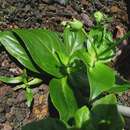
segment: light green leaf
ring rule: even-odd
[[[58,58],[57,54],[55,53],[60,50],[59,49],[60,43],[57,35],[53,33],[46,30],[41,29],[33,30],[29,30],[23,29],[25,30],[15,30],[15,31],[17,34],[23,41],[28,50],[36,64],[43,70],[52,75],[56,77],[62,77],[63,73],[62,75],[61,69],[63,66]]]
[[[67,26],[64,31],[64,41],[66,53],[69,57],[70,56],[76,51],[81,49],[82,47],[83,49],[84,44],[83,44],[85,40],[85,36],[83,32],[81,31],[83,30],[72,30],[71,28],[67,28]]]
[[[85,106],[83,106],[83,107],[77,110],[75,114],[75,118],[76,128],[82,128],[82,127],[86,122],[90,120],[90,114],[89,109]]]
[[[30,107],[33,100],[33,94],[32,89],[31,89],[27,87],[26,90],[25,94],[27,101],[27,106]]]
[[[66,122],[71,118],[75,116],[74,115],[77,109],[78,109],[76,101],[74,94],[72,90],[67,82],[67,78],[63,78],[61,79],[53,79],[50,83],[49,85],[50,89],[50,93],[51,99],[54,105],[57,109],[58,110],[60,115],[60,119]]]
[[[124,122],[122,118],[117,109],[117,105],[116,105],[117,103],[116,96],[112,94],[110,95],[108,95],[100,99],[95,102],[94,102],[92,110],[92,116],[94,125],[96,129],[97,130],[122,130],[124,127]]]
[[[21,45],[21,44],[13,34],[14,33],[8,32],[1,32],[0,41],[1,43],[10,54],[11,55],[16,58],[19,62],[27,68],[35,72],[38,72],[36,68],[34,66],[30,58],[24,49]]]
[[[90,87],[90,99],[93,99],[97,97],[97,96],[103,92],[108,90],[109,89],[114,85],[115,81],[115,73],[111,68],[106,65],[99,62],[96,62],[94,67],[92,68],[88,68],[88,76]]]
[[[91,57],[88,52],[87,53],[85,49],[81,49],[77,51],[71,56],[71,58],[69,59],[74,60],[72,59],[77,59],[82,60],[87,67],[90,66],[91,66]]]
[[[13,77],[0,76],[0,81],[7,83],[13,84],[11,83],[15,84],[20,83],[24,81],[24,79],[23,75],[19,75],[21,76]]]
[[[43,80],[38,78],[34,78],[34,79],[30,81],[27,83],[29,86],[38,84],[42,82]]]
[[[130,90],[130,84],[124,84],[120,85],[116,84],[115,85],[107,91],[110,93],[115,93],[124,92]]]

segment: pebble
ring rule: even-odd
[[[8,122],[4,124],[4,126],[3,130],[13,130],[12,126],[8,123]]]
[[[0,123],[4,123],[6,120],[5,114],[4,113],[0,113]]]
[[[111,10],[112,13],[116,13],[122,11],[116,6],[112,6],[110,10]]]
[[[56,2],[60,4],[64,5],[69,1],[67,0],[42,0],[42,1],[47,3],[50,4]]]
[[[81,14],[82,20],[83,20],[85,25],[88,27],[89,27],[93,26],[93,22],[92,21],[88,15],[84,13]]]
[[[26,100],[25,93],[24,91],[19,91],[17,96],[16,99],[17,104],[18,103],[22,102]]]
[[[0,112],[1,114],[4,110],[5,109],[3,104],[0,104]]]
[[[11,113],[16,116],[15,117],[19,123],[20,121],[21,123],[22,119],[23,121],[26,115],[26,111],[24,109],[20,108],[16,107],[18,108],[12,107],[11,109]]]

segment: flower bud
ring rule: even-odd
[[[70,27],[73,29],[78,30],[82,28],[83,27],[83,23],[80,21],[75,19],[71,22],[69,22]]]
[[[103,13],[102,13],[99,11],[98,11],[94,13],[94,15],[96,22],[101,22],[102,21],[104,16]]]

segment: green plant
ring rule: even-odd
[[[52,102],[58,111],[60,116],[60,120],[56,119],[48,118],[42,121],[37,124],[33,124],[23,127],[23,130],[34,130],[39,128],[45,130],[58,129],[67,130],[65,129],[76,130],[99,130],[103,129],[108,130],[123,130],[124,124],[121,115],[118,113],[116,105],[116,98],[113,93],[121,92],[129,89],[129,83],[125,82],[124,84],[118,84],[115,77],[117,75],[115,71],[106,64],[116,57],[116,46],[122,41],[129,36],[129,32],[127,35],[120,39],[113,40],[111,32],[108,31],[106,27],[99,24],[99,23],[95,26],[88,32],[85,31],[81,22],[76,20],[69,22],[69,21],[64,23],[65,27],[63,35],[55,32],[49,31],[45,29],[34,29],[30,30],[24,29],[17,29],[10,31],[0,32],[0,41],[7,51],[20,62],[23,66],[32,71],[39,74],[45,72],[53,76],[53,77],[49,84],[50,95]],[[28,86],[29,82],[22,82]],[[7,82],[7,80],[3,80],[1,81]],[[0,77],[2,79],[6,78]]]
[[[25,94],[27,101],[27,106],[30,107],[33,100],[33,93],[31,87],[32,86],[37,85],[35,84],[39,84],[43,81],[41,79],[37,78],[29,78],[27,75],[26,70],[23,70],[23,72],[20,76],[14,77],[10,77],[0,76],[0,81],[10,84],[18,84],[17,86],[12,89],[15,91],[19,89],[25,89]]]

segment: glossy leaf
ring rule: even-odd
[[[67,129],[63,123],[64,122],[59,121],[61,120],[51,118],[48,118],[38,121],[33,122],[29,124],[28,124],[21,129],[23,130],[70,130],[68,129]]]
[[[91,57],[88,52],[87,53],[85,49],[81,49],[77,51],[71,56],[71,58],[69,59],[74,60],[72,59],[77,59],[82,60],[87,67],[91,66],[91,61],[92,63],[91,58]]]
[[[26,90],[25,94],[26,96],[27,102],[27,106],[30,107],[33,100],[33,94],[32,89],[31,89],[27,87]]]
[[[30,85],[28,86],[33,85],[40,84],[43,80],[38,78],[34,78],[34,79],[30,81],[26,84]]]
[[[51,99],[54,105],[57,109],[58,110],[60,115],[60,119],[66,122],[71,118],[73,117],[77,109],[78,109],[75,97],[74,98],[74,94],[71,88],[67,82],[67,78],[63,78],[61,79],[53,79],[50,83],[49,85],[50,89],[50,93]]]
[[[110,93],[115,93],[124,92],[130,90],[130,84],[124,84],[120,85],[116,84],[115,85],[107,91]]]
[[[0,41],[1,43],[10,54],[11,55],[16,58],[19,62],[27,68],[35,72],[38,72],[36,68],[34,66],[30,58],[24,49],[20,44],[19,42],[13,34],[14,33],[8,32],[3,32],[0,37]]]
[[[81,49],[82,47],[83,49],[84,44],[83,44],[85,40],[85,36],[83,32],[81,31],[83,30],[71,30],[71,28],[67,28],[67,26],[64,31],[64,41],[66,53],[69,57],[70,56],[76,51]]]
[[[93,68],[88,68],[88,76],[90,87],[90,98],[93,99],[97,97],[97,96],[103,92],[108,90],[109,89],[114,85],[115,81],[115,74],[113,70],[104,64],[100,63],[101,62],[97,62]]]
[[[62,65],[59,60],[56,54],[56,51],[60,50],[59,49],[60,44],[58,38],[55,36],[57,35],[46,30],[39,29],[37,30],[15,30],[15,31],[24,42],[28,50],[36,64],[43,70],[52,75],[56,77],[62,77],[62,73],[61,72]]]
[[[124,126],[124,120],[123,122],[122,118],[117,109],[117,105],[115,104],[117,104],[116,97],[115,95],[109,95],[107,96],[106,96],[98,100],[93,104],[92,113],[93,122],[96,129],[97,130],[122,130]]]
[[[82,127],[86,122],[90,120],[90,114],[89,109],[85,106],[83,106],[83,107],[77,110],[75,114],[75,116],[76,128],[82,128]]]

